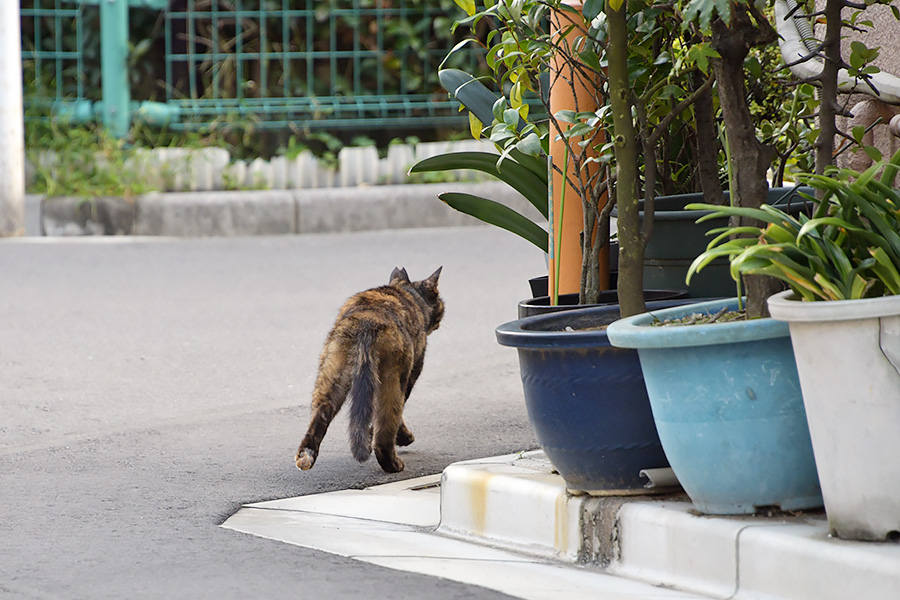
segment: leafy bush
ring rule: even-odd
[[[822,199],[808,198],[817,204],[811,219],[801,214],[796,218],[766,204],[757,209],[712,206],[703,204],[688,205],[689,209],[714,210],[711,214],[701,217],[700,221],[723,216],[743,216],[765,222],[763,227],[731,227],[714,230],[717,236],[691,266],[688,277],[699,271],[717,257],[725,256],[731,259],[731,275],[737,280],[740,274],[773,276],[787,283],[797,296],[807,301],[856,299],[900,294],[900,192],[891,186],[900,170],[900,151],[887,162],[879,162],[862,173],[847,169],[834,169],[824,175],[804,174],[797,179],[822,193]]]

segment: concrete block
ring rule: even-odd
[[[738,587],[737,574],[738,561],[736,539],[741,530],[747,526],[743,521],[696,516],[688,512],[693,506],[689,503],[652,503],[636,502],[624,505],[619,512],[618,538],[619,542],[619,556],[610,566],[610,572],[660,585],[719,598],[729,598]]]
[[[42,235],[41,213],[42,196],[34,194],[27,194],[24,201],[25,215],[25,236],[38,236]]]
[[[740,590],[734,598],[744,600],[779,598],[794,600],[844,600],[852,598],[864,598],[868,600],[895,600],[900,597],[900,545],[892,543],[852,542],[830,537],[825,517],[821,517],[804,524],[797,523],[750,527],[742,532],[739,541]]]
[[[247,170],[247,179],[244,185],[254,188],[262,188],[271,189],[273,186],[273,172],[269,163],[261,158],[257,158],[250,163]]]
[[[201,192],[193,193],[149,194],[138,198],[135,233],[142,235],[181,236],[223,236],[295,234],[296,217],[294,200],[291,192],[279,191],[256,191],[252,192]]]
[[[406,179],[408,170],[416,161],[414,152],[411,146],[403,144],[396,144],[389,147],[387,153],[387,157],[381,161],[382,183],[389,184],[402,184]]]
[[[459,191],[479,194],[508,204],[540,222],[540,214],[516,192],[503,183],[449,183],[447,187],[428,185],[371,186],[352,188],[321,189],[297,192],[298,210],[298,233],[344,232],[419,227],[435,227],[479,225],[480,221],[450,208],[437,199],[437,194],[443,191]]]
[[[123,198],[113,197],[79,198],[65,197],[45,198],[41,201],[40,213],[41,227],[44,235],[51,236],[121,235],[134,234],[135,224],[135,202]]]
[[[552,467],[548,462],[538,467],[519,465],[515,454],[486,461],[468,461],[451,465],[444,470],[441,485],[441,533],[515,547],[529,553],[550,556],[569,561],[577,560],[581,546],[581,506],[585,498],[567,494],[562,478],[552,473]]]
[[[338,157],[339,162],[338,183],[339,187],[347,187],[376,184],[378,178],[377,173],[379,161],[377,150],[373,145],[363,147],[346,147],[340,150]]]
[[[226,167],[223,176],[223,190],[228,184],[228,187],[237,188],[244,187],[247,176],[247,162],[239,160],[232,163]]]
[[[315,160],[309,151],[305,151],[290,159],[286,159],[286,184],[288,189],[296,189],[308,187],[308,174],[311,168],[311,161]]]
[[[192,173],[191,184],[192,191],[206,191],[219,190],[223,188],[223,172],[230,159],[228,151],[222,148],[203,148],[192,151],[191,160],[191,169]]]
[[[272,189],[280,190],[287,189],[287,159],[283,156],[277,156],[272,158],[270,162],[272,173]]]

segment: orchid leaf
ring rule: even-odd
[[[547,232],[529,219],[509,207],[489,199],[465,193],[449,192],[438,195],[440,199],[452,208],[487,223],[507,230],[532,243],[546,253],[549,246]]]
[[[549,214],[547,186],[528,169],[509,157],[500,162],[501,156],[487,152],[453,152],[430,157],[418,162],[410,168],[410,173],[415,173],[464,169],[470,169],[489,174],[503,181],[520,193],[547,219]]]

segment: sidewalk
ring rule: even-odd
[[[375,487],[247,505],[224,523],[223,527],[382,565],[472,583],[528,599],[562,598],[651,599],[727,598],[805,600],[896,600],[900,595],[900,545],[852,542],[830,538],[823,512],[742,517],[709,517],[696,514],[683,494],[654,497],[594,497],[569,495],[542,451],[451,464],[441,475]]]

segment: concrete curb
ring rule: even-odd
[[[436,195],[446,191],[461,191],[488,197],[507,205],[536,220],[541,220],[539,213],[521,196],[502,182],[461,183],[420,184],[289,190],[175,193],[153,193],[140,196],[132,201],[121,198],[41,198],[30,196],[26,206],[27,235],[55,236],[102,235],[131,235],[189,237],[275,235],[346,232],[391,229],[477,225],[479,221],[449,208]]]
[[[655,500],[647,497],[595,497],[567,495],[562,477],[557,476],[541,451],[453,464],[443,472],[441,491],[441,523],[438,532],[570,562],[600,564],[610,573],[664,587],[715,598],[757,598],[793,600],[842,600],[864,596],[867,600],[896,600],[900,595],[900,544],[843,541],[829,536],[826,519],[821,512],[744,517],[715,517],[698,515],[683,494]]]

